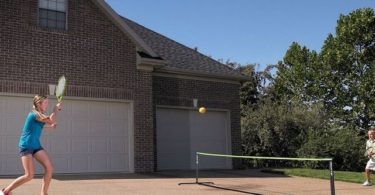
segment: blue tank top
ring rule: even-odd
[[[25,124],[24,125],[22,134],[20,138],[19,147],[22,149],[37,149],[41,148],[40,140],[39,140],[42,133],[42,130],[45,124],[45,123],[37,121],[36,118],[37,114],[33,112],[30,112],[26,118]]]

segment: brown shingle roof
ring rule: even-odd
[[[126,18],[122,18],[126,23],[137,35],[141,37],[146,44],[156,53],[163,59],[167,61],[167,66],[155,71],[160,72],[173,72],[184,73],[192,75],[231,79],[232,80],[247,80],[246,76],[245,76],[238,71],[213,59],[177,42],[166,37],[147,28],[132,21]]]

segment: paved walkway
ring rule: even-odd
[[[330,195],[330,185],[329,180],[315,179],[299,177],[289,177],[266,173],[262,173],[256,170],[248,170],[244,171],[237,170],[233,171],[201,172],[199,182],[209,181],[215,184],[199,185],[193,184],[177,185],[183,183],[195,182],[195,172],[166,172],[147,174],[116,174],[112,175],[104,174],[95,175],[63,176],[54,176],[50,190],[50,195],[122,195],[126,194],[155,195],[172,195],[187,194],[189,195],[202,194],[206,195],[227,194],[277,195],[282,194],[295,195],[299,194]],[[353,195],[351,194],[371,195],[375,194],[375,186],[369,187],[364,187],[360,184],[341,182],[335,181],[336,195]],[[37,178],[15,190],[12,195],[39,195],[41,179]],[[15,178],[11,177],[4,177],[0,179],[0,187],[2,187],[10,182]]]

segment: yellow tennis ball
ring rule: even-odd
[[[206,108],[204,107],[200,107],[199,110],[200,113],[204,114],[206,112]]]

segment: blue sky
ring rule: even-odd
[[[263,70],[267,64],[275,64],[282,59],[285,53],[292,42],[297,42],[312,50],[319,51],[329,33],[334,34],[337,20],[340,14],[346,15],[355,9],[367,7],[375,8],[375,0],[105,0],[117,13],[142,25],[189,47],[198,47],[198,51],[215,59],[221,59],[234,61],[243,64],[259,64],[257,71]]]

